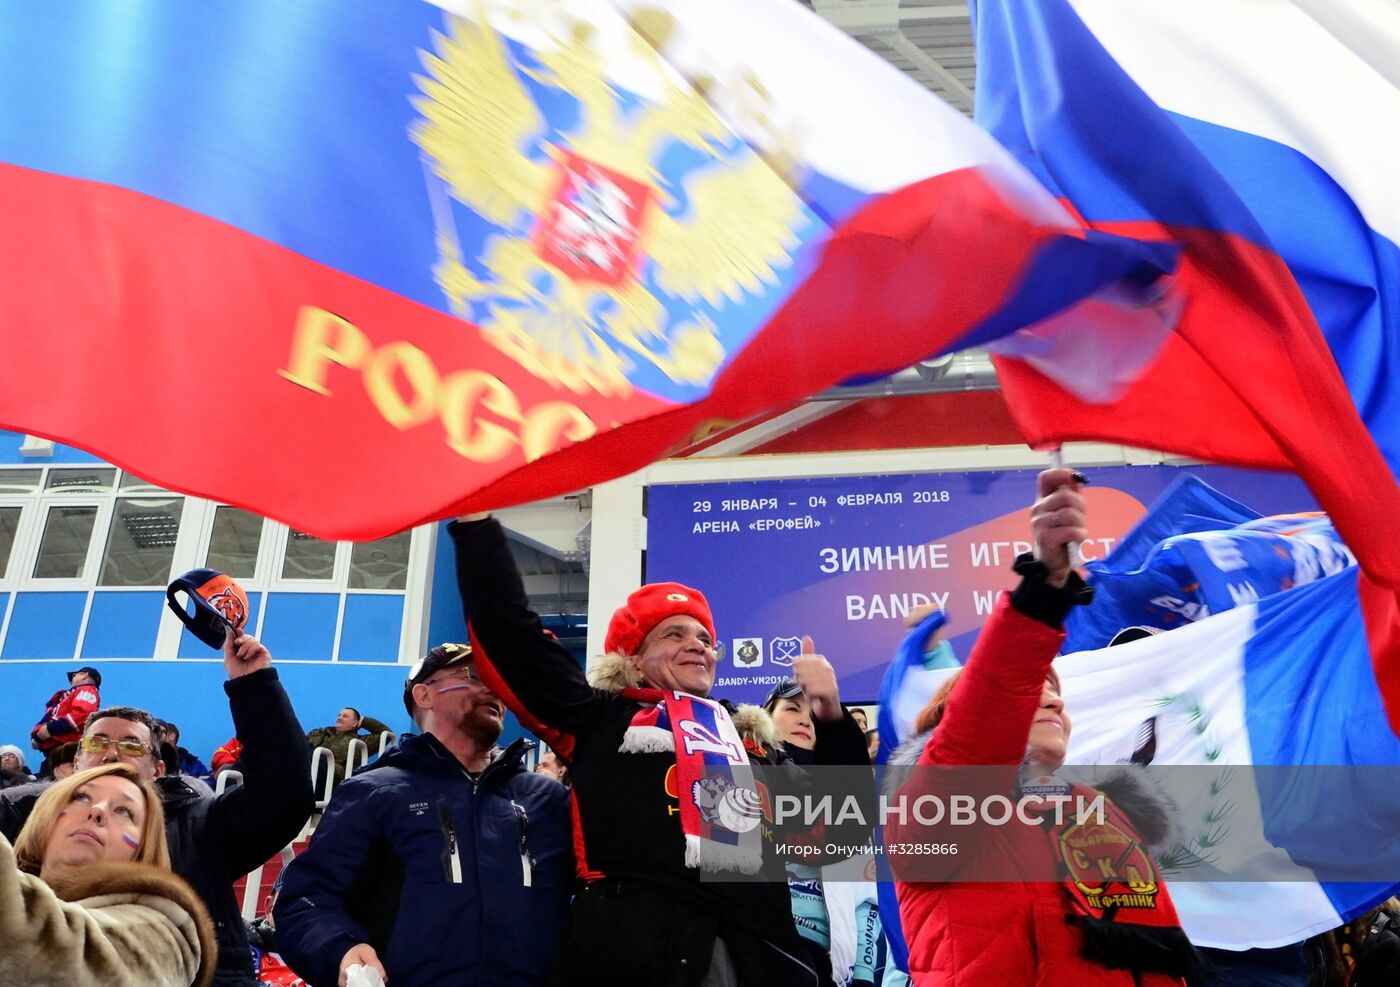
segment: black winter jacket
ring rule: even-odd
[[[267,668],[224,682],[237,735],[244,743],[243,765],[244,783],[214,797],[188,785],[182,776],[157,779],[165,810],[172,869],[190,883],[207,907],[214,922],[219,954],[214,987],[252,987],[256,984],[246,930],[231,884],[276,854],[296,837],[314,807],[306,740],[275,669]],[[47,784],[35,784],[0,792],[0,829],[12,842]]]
[[[781,794],[804,794],[816,791],[817,775],[794,764],[779,748],[746,741],[749,757],[770,797],[765,802],[763,873],[752,878],[702,873],[685,865],[685,846],[674,785],[675,751],[621,752],[622,738],[642,705],[620,693],[592,686],[567,650],[542,634],[498,522],[486,520],[448,525],[457,547],[457,574],[478,667],[490,685],[531,731],[545,740],[570,767],[578,871],[586,886],[575,902],[563,956],[568,983],[643,982],[653,984],[696,984],[709,964],[717,935],[723,938],[743,982],[799,987],[817,982],[793,922],[783,863],[775,848],[788,837],[772,825],[772,799]],[[841,776],[843,783],[857,776],[864,820],[874,819],[874,787],[862,732],[849,714],[840,723],[816,723],[815,765],[863,765]],[[869,826],[863,823],[830,837],[832,843],[857,847],[869,837]]]
[[[307,851],[288,867],[274,912],[277,947],[286,963],[312,984],[335,985],[344,953],[358,943],[372,944],[395,987],[543,984],[553,964],[573,883],[567,790],[555,780],[525,771],[521,758],[531,744],[521,739],[498,753],[475,783],[453,755],[431,734],[411,737],[338,787]]]

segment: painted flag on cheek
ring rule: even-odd
[[[858,375],[888,373],[933,354],[983,342],[1132,284],[1149,284],[1175,263],[1175,248],[1087,231],[986,135],[873,54],[789,0],[517,2],[360,4],[252,1],[215,9],[160,3],[16,5],[0,10],[0,297],[0,426],[73,443],[162,485],[244,506],[324,538],[369,539],[436,518],[549,496],[626,473],[681,446],[713,422],[739,420]]]

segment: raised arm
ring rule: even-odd
[[[562,645],[544,634],[536,614],[529,607],[523,584],[500,524],[492,518],[455,521],[447,527],[456,547],[457,578],[477,666],[483,678],[530,731],[545,740],[566,761],[570,760],[576,736],[586,732],[609,698],[589,685],[582,668]]]
[[[383,733],[394,733],[393,729],[383,722],[369,716],[365,716],[361,718],[360,729],[368,732],[371,740],[376,740]]]
[[[919,764],[964,765],[1019,765],[1025,753],[1027,734],[1050,666],[1064,638],[1064,633],[1021,612],[1014,603],[1018,594],[1036,593],[1023,583],[1013,595],[1001,594],[949,698],[947,711],[921,755]]]
[[[1084,540],[1084,501],[1074,488],[1075,474],[1061,468],[1040,474],[1039,497],[1031,513],[1036,552],[1016,559],[1015,571],[1023,578],[1014,591],[1001,594],[944,706],[942,715],[920,754],[918,765],[940,767],[913,771],[900,780],[894,800],[895,810],[885,816],[886,857],[898,881],[917,882],[952,879],[956,874],[985,873],[987,854],[996,852],[997,845],[950,825],[949,820],[924,822],[914,809],[926,795],[942,799],[953,793],[974,798],[1004,793],[1027,752],[1033,719],[1043,699],[1047,674],[1064,637],[1062,623],[1071,609],[1092,595],[1070,566],[1068,544]],[[947,855],[920,855],[917,848],[933,845],[951,849]],[[972,771],[945,770],[968,765]]]
[[[250,635],[243,634],[225,644],[225,665],[230,677],[225,684],[237,738],[242,742],[241,767],[244,782],[218,796],[207,817],[210,852],[222,852],[230,879],[236,879],[271,858],[296,837],[314,808],[308,743],[265,647]]]
[[[977,641],[947,703],[945,715],[926,746],[919,763],[953,765],[1018,765],[1025,754],[1027,736],[1052,661],[1064,639],[1063,621],[1073,607],[1086,599],[1087,590],[1070,565],[1069,545],[1086,539],[1084,500],[1077,490],[1077,475],[1066,469],[1051,469],[1039,474],[1037,500],[1030,511],[1036,557],[1018,559],[1015,568],[1022,582],[1009,596],[1003,593]]]
[[[811,709],[814,737],[811,765],[800,765],[786,758],[764,773],[776,795],[794,798],[804,807],[821,805],[828,798],[831,806],[853,811],[833,811],[830,819],[816,827],[800,822],[782,827],[783,837],[778,844],[823,848],[820,854],[793,852],[784,855],[797,862],[821,862],[853,856],[870,837],[877,810],[875,785],[864,734],[853,717],[841,704],[836,674],[830,662],[817,652],[812,638],[803,636],[800,656],[792,666],[794,679],[803,690]],[[835,845],[837,852],[825,853],[827,845]]]

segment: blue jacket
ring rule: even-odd
[[[520,739],[498,754],[474,785],[460,763],[431,735],[413,736],[337,788],[308,849],[288,867],[274,913],[277,950],[297,973],[314,984],[336,984],[342,956],[358,942],[373,945],[394,987],[542,984],[550,974],[570,898],[573,866],[568,791],[553,779],[527,772],[521,762],[528,743]]]

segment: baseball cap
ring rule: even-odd
[[[794,679],[789,678],[781,681],[770,690],[762,705],[766,709],[780,700],[792,698],[802,693],[802,689]]]
[[[203,568],[189,571],[171,582],[167,589],[168,605],[195,636],[212,648],[223,649],[226,629],[241,630],[246,625],[249,612],[248,598],[244,590],[229,576],[213,569]],[[186,600],[183,605],[176,597],[185,593]]]
[[[89,666],[84,666],[80,668],[67,673],[67,678],[71,686],[73,677],[77,674],[84,672],[88,673],[91,678],[94,685],[100,688],[102,678],[101,674],[96,668]]]
[[[403,696],[405,707],[411,718],[413,713],[412,688],[444,668],[473,659],[471,646],[467,644],[443,643],[431,649],[411,667],[410,674],[405,680]]]

